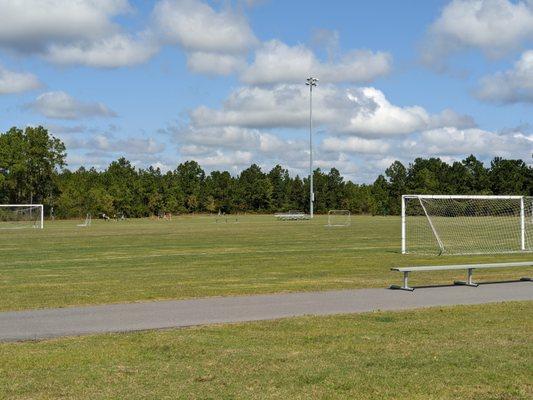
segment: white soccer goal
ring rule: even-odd
[[[91,214],[88,213],[84,222],[80,224],[76,225],[79,227],[88,227],[90,226],[92,221],[92,217]]]
[[[330,210],[328,213],[328,222],[326,227],[343,227],[350,226],[351,222],[351,214],[349,210]]]
[[[44,216],[43,205],[13,204],[0,204],[0,229],[11,229],[34,228],[43,229],[44,225]]]
[[[524,196],[447,195],[403,195],[402,200],[402,216],[401,220],[402,240],[402,253],[443,254],[481,254],[523,252],[533,251],[533,198]]]

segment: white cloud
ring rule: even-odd
[[[34,102],[28,105],[29,108],[49,118],[60,119],[77,119],[91,117],[115,117],[117,114],[101,103],[89,102],[83,102],[76,99],[64,92],[60,91],[41,93]]]
[[[221,148],[219,147],[239,149],[243,147],[249,148],[259,148],[261,132],[255,129],[249,129],[233,126],[200,128],[192,126],[184,130],[176,130],[175,135],[179,140],[209,148],[214,147]]]
[[[499,103],[533,102],[533,49],[523,53],[520,59],[515,63],[513,68],[507,71],[484,77],[481,81],[478,89],[476,95],[479,99]]]
[[[95,129],[96,133],[92,134],[86,131],[82,135],[78,134],[74,135],[69,132],[59,134],[59,136],[66,145],[69,150],[67,160],[68,165],[72,168],[76,168],[80,166],[90,166],[99,169],[105,168],[112,161],[123,156],[130,160],[133,165],[143,168],[149,165],[159,166],[166,171],[172,162],[165,157],[164,152],[166,145],[150,137],[116,137],[113,133],[103,130]]]
[[[201,157],[198,157],[196,160],[199,164],[206,167],[211,168],[217,167],[217,168],[230,166],[233,170],[237,167],[249,166],[253,161],[253,153],[246,151],[233,151],[225,152],[220,150],[217,150],[212,154]]]
[[[179,148],[181,153],[195,155],[208,153],[216,149],[225,149],[254,151],[259,152],[264,155],[279,156],[287,152],[296,150],[301,151],[307,148],[305,142],[292,140],[283,139],[277,135],[259,130],[233,126],[217,127],[200,127],[190,126],[185,129],[171,128],[169,130],[177,141],[182,144]]]
[[[402,148],[412,154],[427,156],[439,156],[456,158],[474,154],[479,157],[488,158],[499,156],[510,158],[519,158],[528,159],[531,155],[531,151],[533,148],[533,135],[518,131],[512,131],[504,133],[497,133],[476,128],[464,129],[459,129],[452,127],[447,127],[436,129],[423,132],[418,138],[412,138],[404,142]]]
[[[148,30],[134,35],[123,32],[123,28],[118,24],[113,22],[113,18],[130,12],[132,9],[127,0],[0,0],[0,46],[28,54],[36,54],[55,64],[74,64],[109,68],[134,65],[145,62],[159,51],[159,42]]]
[[[430,118],[429,114],[421,106],[399,107],[390,103],[382,92],[374,88],[364,88],[359,92],[353,92],[349,94],[349,98],[356,104],[372,100],[376,106],[372,108],[363,108],[357,112],[350,119],[349,123],[344,129],[345,131],[364,136],[393,136],[411,133],[425,128],[429,124]]]
[[[50,42],[66,42],[82,40],[92,40],[100,38],[118,31],[118,26],[111,21],[112,17],[130,11],[128,0],[3,0],[0,3],[0,44],[12,48],[23,51],[44,51]]]
[[[449,109],[445,109],[438,114],[432,115],[431,116],[429,121],[428,128],[450,127],[463,128],[472,128],[477,126],[473,118],[469,115],[459,114],[453,110]]]
[[[228,75],[242,69],[246,61],[245,57],[250,48],[257,45],[258,41],[246,19],[243,15],[229,8],[216,11],[206,3],[198,0],[161,0],[155,5],[152,17],[154,21],[155,29],[165,43],[180,45],[186,52],[188,59],[188,66],[192,71],[209,75],[213,74]]]
[[[336,137],[326,137],[323,142],[323,149],[327,151],[331,151],[351,153],[374,154],[385,154],[390,150],[390,146],[385,140],[374,140],[355,137],[342,138]]]
[[[423,108],[419,106],[402,107],[391,104],[382,92],[372,87],[344,89],[333,85],[322,85],[313,92],[313,118],[318,130],[324,130],[329,133],[368,137],[385,137],[400,136],[423,130],[445,126],[470,127],[475,125],[471,117],[458,114],[451,110],[445,110],[439,114],[431,115]],[[196,127],[219,127],[232,126],[261,129],[268,128],[307,128],[309,115],[309,93],[305,85],[279,85],[272,87],[243,87],[232,92],[220,109],[214,109],[203,106],[194,109],[190,114],[192,125]]]
[[[169,42],[181,44],[186,50],[217,53],[231,53],[236,54],[244,52],[257,43],[256,39],[246,19],[242,15],[227,9],[217,12],[207,4],[198,0],[162,0],[154,7],[153,17],[160,31]]]
[[[235,72],[243,69],[246,64],[246,59],[242,56],[230,54],[224,54],[204,52],[192,52],[188,54],[187,63],[189,69],[195,72],[210,75],[229,75]]]
[[[533,38],[533,2],[526,0],[513,1],[505,0],[454,0],[444,7],[440,16],[430,27],[424,49],[423,57],[426,62],[437,65],[442,62],[442,58],[453,52],[470,48],[479,49],[491,57],[500,56],[518,47],[527,40]]]
[[[279,40],[272,40],[265,43],[256,51],[254,62],[241,74],[241,80],[246,83],[253,84],[298,83],[310,75],[316,76],[323,82],[369,82],[380,76],[388,74],[391,69],[391,56],[387,53],[362,50],[352,52],[345,55],[337,62],[320,62],[312,51],[304,45],[289,46]]]
[[[7,94],[18,93],[26,91],[34,90],[41,87],[41,83],[36,76],[30,73],[22,72],[17,72],[9,70],[5,68],[0,65],[0,94]]]
[[[49,47],[45,58],[50,61],[59,64],[78,64],[96,67],[100,67],[111,68],[139,64],[147,61],[159,51],[159,45],[148,38],[134,38],[130,36],[122,34],[117,34],[112,36],[89,42],[80,42],[64,45],[60,45],[54,44]]]

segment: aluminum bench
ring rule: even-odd
[[[491,263],[479,264],[467,264],[451,265],[429,266],[421,266],[401,267],[391,268],[392,271],[403,272],[403,286],[395,285],[391,285],[389,289],[396,289],[412,291],[415,289],[407,284],[410,272],[436,271],[449,270],[467,270],[467,277],[466,281],[454,281],[454,284],[459,285],[463,285],[475,287],[479,285],[473,282],[472,278],[473,270],[478,269],[501,268],[532,267],[533,267],[533,261],[528,261],[524,262]],[[532,281],[531,277],[523,277],[519,280],[526,281]]]

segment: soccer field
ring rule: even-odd
[[[92,304],[189,298],[212,296],[372,287],[385,287],[399,280],[399,275],[388,271],[394,265],[494,261],[518,261],[530,259],[532,255],[518,254],[494,256],[421,256],[400,254],[400,226],[398,217],[354,216],[350,227],[326,228],[327,216],[317,216],[313,221],[277,221],[272,215],[248,215],[228,218],[228,223],[213,216],[177,216],[172,221],[143,219],[108,222],[95,220],[89,228],[76,227],[77,221],[62,221],[46,222],[44,230],[25,229],[0,231],[0,310],[14,310]],[[449,283],[455,278],[462,277],[462,272],[443,272],[426,275],[417,273],[411,283]],[[521,271],[504,270],[476,273],[476,279],[502,280],[515,279],[525,273]]]

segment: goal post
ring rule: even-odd
[[[533,198],[525,196],[453,195],[403,195],[401,207],[401,254],[411,253],[442,254],[489,254],[533,251]]]
[[[44,209],[42,204],[0,204],[0,229],[14,229],[31,228],[44,229]]]
[[[92,216],[89,212],[88,214],[87,212],[86,217],[83,223],[77,224],[77,227],[89,227],[91,225],[92,221]]]
[[[351,222],[351,214],[349,210],[328,210],[328,222],[326,227],[341,227],[350,226]]]

